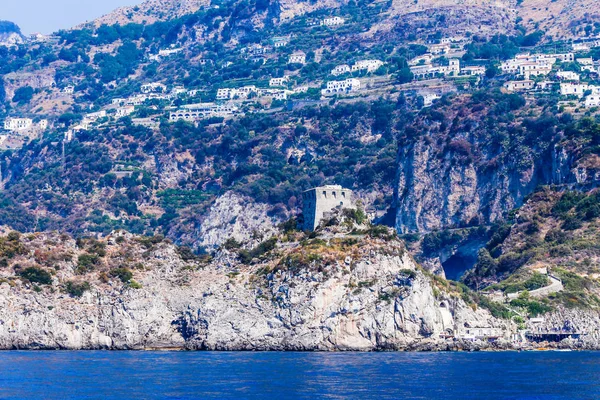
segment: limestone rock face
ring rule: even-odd
[[[494,222],[516,207],[522,205],[524,198],[535,190],[539,185],[566,184],[591,185],[600,175],[600,159],[593,155],[584,155],[577,158],[573,152],[557,146],[545,152],[525,156],[514,154],[504,155],[505,159],[500,161],[473,134],[463,138],[453,138],[449,146],[441,147],[433,140],[420,139],[399,149],[395,199],[396,207],[396,228],[398,232],[421,232]],[[466,157],[464,151],[472,152]]]
[[[269,237],[276,233],[276,225],[280,222],[277,218],[268,216],[269,206],[263,203],[258,203],[232,192],[228,192],[216,199],[207,216],[203,221],[199,232],[200,244],[209,247],[219,246],[229,238],[233,238],[240,242],[250,242],[254,236],[259,241]]]
[[[508,336],[510,329],[504,322],[496,320],[485,310],[474,311],[461,300],[433,288],[431,279],[417,268],[408,253],[373,248],[361,256],[326,266],[264,272],[264,265],[225,270],[218,262],[196,270],[178,256],[174,246],[163,242],[146,251],[144,270],[135,270],[135,277],[142,287],[136,290],[115,279],[100,284],[91,275],[84,278],[93,282],[92,289],[78,299],[65,294],[59,282],[75,278],[72,267],[65,263],[54,277],[51,291],[48,286],[37,292],[20,280],[8,280],[0,285],[0,348],[85,349],[121,349],[172,348],[238,350],[363,350],[417,348],[445,348],[449,346],[439,335],[444,332],[462,332],[466,326],[500,327]],[[138,250],[128,246],[128,256],[137,256]],[[107,257],[120,251],[110,244]]]

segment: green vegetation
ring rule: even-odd
[[[110,276],[118,278],[121,282],[125,284],[131,281],[133,277],[133,274],[131,270],[127,268],[117,268],[110,271]]]
[[[274,237],[260,243],[258,246],[251,250],[247,250],[243,249],[238,252],[239,257],[241,262],[245,264],[249,264],[256,258],[260,258],[269,252],[275,249],[277,242],[277,238]]]
[[[36,283],[44,285],[48,285],[52,284],[52,275],[47,271],[41,268],[34,266],[28,267],[18,272],[18,275],[24,279],[25,279],[32,283]]]
[[[80,274],[84,274],[92,271],[99,266],[101,261],[99,256],[96,254],[85,253],[78,256],[76,272]]]
[[[67,281],[64,285],[64,289],[66,293],[73,297],[80,297],[87,291],[91,290],[91,285],[87,282],[83,282]]]

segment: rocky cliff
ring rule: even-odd
[[[21,238],[2,238],[5,266],[1,268],[3,282],[0,286],[0,348],[118,349],[173,348],[239,350],[358,350],[462,347],[462,343],[439,338],[441,333],[465,331],[465,326],[499,327],[508,336],[510,324],[494,318],[484,309],[474,310],[458,297],[436,287],[432,278],[417,267],[400,242],[371,238],[332,238],[303,246],[296,242],[280,242],[274,250],[246,265],[240,264],[232,253],[223,249],[212,262],[195,258],[166,241],[116,234],[99,241],[74,241],[62,236],[37,234]],[[44,283],[39,270],[48,272],[52,279]],[[94,259],[92,268],[88,265],[86,255]],[[133,274],[124,276],[124,269]]]
[[[399,146],[398,159],[396,205],[396,227],[399,232],[426,232],[434,230],[486,224],[502,219],[508,212],[522,204],[524,198],[540,185],[593,186],[598,182],[599,157],[584,150],[590,142],[590,136],[584,133],[576,134],[567,132],[572,128],[577,130],[576,124],[569,122],[564,124],[556,117],[538,109],[536,119],[527,118],[524,113],[533,110],[525,101],[506,118],[497,114],[499,106],[513,95],[498,94],[496,100],[488,100],[485,106],[473,96],[470,100],[454,98],[452,106],[447,107],[440,104],[435,110],[423,113],[413,126],[407,127]]]

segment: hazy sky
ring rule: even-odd
[[[8,20],[18,24],[25,35],[36,32],[50,33],[62,28],[68,28],[103,15],[120,6],[139,4],[143,0],[0,0],[0,20]]]

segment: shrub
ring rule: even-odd
[[[247,250],[242,250],[238,253],[241,263],[247,264],[251,262],[254,258],[258,258],[262,256],[275,248],[277,242],[277,238],[273,237],[261,243],[255,248],[249,251]]]
[[[132,271],[127,268],[118,268],[110,271],[110,276],[119,278],[120,279],[122,283],[127,283],[131,281],[133,277],[133,275]]]
[[[195,260],[198,258],[197,257],[189,247],[185,246],[181,246],[177,248],[177,252],[183,261],[190,261]]]
[[[101,258],[96,254],[85,253],[80,255],[79,254],[77,265],[76,272],[80,274],[84,274],[84,273],[93,271],[99,264]]]
[[[72,296],[73,297],[81,297],[84,293],[86,291],[90,290],[91,288],[90,284],[87,282],[83,282],[79,283],[72,281],[68,281],[67,283],[66,281],[64,288],[65,292]]]
[[[49,272],[42,269],[34,266],[35,267],[29,267],[19,272],[19,276],[26,279],[32,283],[37,283],[41,284],[48,285],[52,283],[52,276]]]
[[[534,275],[526,281],[524,283],[524,287],[528,290],[533,290],[548,286],[550,283],[548,277],[539,273],[534,273]]]
[[[222,246],[224,249],[229,250],[233,250],[238,249],[241,247],[241,243],[236,240],[235,238],[231,237],[225,241]]]
[[[143,236],[137,239],[138,242],[148,249],[152,248],[155,245],[160,243],[164,241],[164,236],[160,235],[156,235],[154,236]]]
[[[142,285],[136,281],[132,279],[129,283],[128,286],[133,289],[141,289],[142,287]]]

